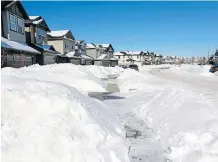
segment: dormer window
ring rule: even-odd
[[[18,32],[22,34],[24,33],[24,23],[23,19],[22,19],[18,17],[17,20],[17,24],[18,22],[17,26]]]
[[[10,14],[9,13],[10,25],[10,30],[14,31],[18,31],[16,29],[16,17],[14,15]]]

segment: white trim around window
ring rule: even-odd
[[[15,31],[16,33],[17,29],[16,18],[16,16],[10,13],[9,12],[9,17],[10,29],[11,31]]]
[[[17,29],[18,33],[23,34],[24,34],[24,20],[22,18],[18,17],[17,18]]]

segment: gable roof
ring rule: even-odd
[[[55,39],[58,38],[66,38],[75,40],[75,39],[71,31],[72,30],[58,30],[56,31],[52,31],[46,34],[48,34],[48,39],[51,38]]]
[[[53,37],[62,37],[66,35],[70,30],[60,30],[56,31],[52,31],[49,33],[48,34]]]
[[[109,59],[110,58],[106,55],[108,54],[103,54],[101,55],[96,59],[99,60]]]
[[[114,56],[123,56],[125,54],[120,52],[116,52],[115,51]]]
[[[95,44],[91,43],[87,43],[86,46],[87,49],[95,49],[96,48]]]
[[[50,30],[45,20],[40,16],[29,16],[30,21],[25,21],[25,24],[29,24],[30,23],[36,25],[42,26],[44,28],[46,28],[44,29],[48,32],[50,32]]]
[[[10,1],[1,1],[1,10],[5,10],[4,9],[6,10],[12,6],[12,5],[16,4],[17,6],[21,12],[24,18],[24,19],[29,20],[29,17],[21,2],[18,0],[13,0],[15,1],[11,0],[13,1],[8,0]]]
[[[113,51],[114,51],[114,50],[111,44],[98,44],[96,45],[100,48],[104,48],[109,49],[107,48],[111,47]]]

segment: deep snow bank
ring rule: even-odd
[[[47,65],[43,66],[35,65],[27,67],[19,68],[20,69],[10,68],[3,68],[2,70],[2,74],[16,76],[20,78],[34,78],[39,80],[57,82],[63,83],[76,88],[81,91],[102,92],[106,91],[106,85],[97,77],[99,72],[100,71],[101,71],[101,75],[105,75],[105,72],[101,70],[105,68],[103,67],[91,66],[82,66],[70,64],[53,64],[51,65]]]
[[[107,78],[108,75],[112,75],[119,74],[123,71],[123,69],[117,66],[115,67],[111,67],[95,66],[86,66],[84,67],[88,69],[87,70],[93,73],[93,75],[94,75],[99,78]]]
[[[154,129],[166,150],[168,150],[170,155],[169,158],[174,162],[218,162],[218,126],[218,115],[217,102],[213,100],[212,101],[210,96],[214,96],[218,93],[216,89],[210,91],[203,92],[200,94],[197,90],[196,92],[185,84],[182,79],[179,83],[177,78],[182,78],[191,84],[198,86],[207,86],[207,84],[195,84],[195,81],[202,81],[198,79],[200,78],[204,79],[208,71],[208,66],[198,66],[186,65],[182,66],[171,66],[171,69],[162,70],[158,73],[158,72],[148,80],[144,80],[147,84],[151,84],[153,98],[149,102],[143,103],[140,111],[136,110],[136,114],[143,119],[145,119],[151,128]],[[214,82],[208,82],[208,86],[213,83],[216,84],[216,77],[214,76],[210,78]],[[161,76],[158,84],[155,79],[158,74]],[[146,92],[147,93],[140,93],[145,97],[150,94]],[[157,87],[161,85],[163,88],[161,92]],[[138,79],[134,76],[136,81]],[[147,76],[147,71],[145,69],[146,74]],[[168,81],[170,77],[171,81]],[[151,80],[155,80],[152,83]]]
[[[136,71],[131,69],[125,69],[123,73],[121,74],[120,75],[117,79],[117,83],[119,87],[121,93],[122,92],[128,92],[134,90],[142,90],[146,88],[148,88],[148,83],[147,85],[146,80],[148,76],[147,77],[139,72]]]
[[[23,79],[6,75],[2,75],[2,93],[1,98],[2,116],[1,120],[2,136],[2,160],[9,162],[65,162],[83,162],[87,161],[94,162],[123,162],[128,161],[128,147],[125,142],[122,130],[119,122],[113,113],[107,110],[106,106],[81,94],[74,88],[61,83],[47,82],[34,79]],[[44,74],[41,68],[32,68],[32,70],[21,69],[22,73],[18,73],[19,70],[13,70],[16,75],[21,74],[29,76],[37,73],[43,77],[40,72]],[[58,71],[60,76],[67,72]],[[51,66],[51,70],[47,70],[48,74],[53,70]]]

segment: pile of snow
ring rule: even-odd
[[[95,66],[86,66],[87,70],[88,70],[94,74],[92,75],[94,75],[99,78],[107,78],[109,74],[110,75],[114,75],[119,74],[124,70],[122,68],[115,66],[117,67],[111,67]]]
[[[98,73],[104,67],[99,67],[95,66],[94,65],[92,70],[88,69],[92,67],[86,66],[82,66],[70,64],[53,64],[51,65],[47,65],[43,66],[35,65],[27,67],[19,68],[20,69],[10,68],[3,68],[2,70],[2,74],[20,77],[21,78],[33,78],[39,80],[47,81],[64,83],[65,84],[76,88],[80,91],[93,92],[105,92],[106,90],[106,84],[104,84],[100,78],[96,77]],[[102,71],[102,75],[105,75],[104,71]]]
[[[123,73],[117,78],[117,83],[119,87],[121,93],[122,92],[128,92],[134,90],[142,90],[146,88],[148,88],[148,86],[146,82],[147,77],[145,75],[138,72],[132,69],[128,69],[130,68],[126,69],[125,69]]]
[[[62,75],[68,79],[71,73],[70,70],[77,70],[70,68],[62,69],[62,71],[55,70],[57,77],[54,77],[52,65],[48,70],[49,66],[41,67],[34,67],[17,70],[6,69],[9,73],[16,75],[20,74],[22,78],[6,75],[2,75],[1,115],[2,155],[2,161],[31,162],[38,162],[42,161],[51,162],[88,162],[128,162],[128,147],[124,139],[124,133],[115,114],[108,110],[105,105],[79,93],[75,88],[66,85],[62,83],[43,81],[35,79],[24,79],[25,76],[34,76],[38,75],[45,80],[53,80],[44,78],[46,73],[48,78],[54,78],[63,77]],[[72,75],[72,83],[75,78]],[[2,73],[6,73],[5,69]],[[82,74],[86,75],[81,71]]]

